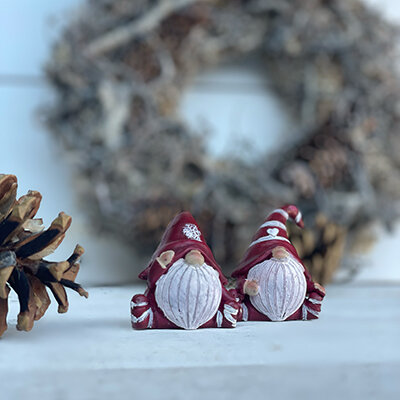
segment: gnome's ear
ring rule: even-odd
[[[160,254],[160,256],[156,258],[156,259],[162,268],[165,269],[169,263],[170,263],[173,258],[175,254],[176,253],[172,250],[168,250]]]

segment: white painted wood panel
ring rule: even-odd
[[[200,399],[267,398],[309,400],[311,392],[328,400],[346,399],[363,400],[397,400],[400,395],[400,348],[397,341],[400,336],[400,286],[329,286],[319,320],[276,323],[262,322],[239,323],[235,329],[163,330],[134,331],[130,326],[129,301],[132,295],[142,291],[144,287],[106,288],[91,289],[88,301],[71,292],[69,312],[58,316],[54,303],[43,320],[39,321],[29,334],[15,331],[16,319],[12,318],[9,329],[0,341],[0,370],[2,399],[54,400],[127,398],[166,399]],[[10,314],[15,316],[18,308],[14,298]]]

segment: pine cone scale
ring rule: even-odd
[[[17,178],[13,175],[6,175],[0,174],[0,222],[8,216],[15,202],[17,190]]]

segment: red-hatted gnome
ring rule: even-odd
[[[288,238],[286,223],[289,217],[293,219],[299,227],[303,227],[302,215],[296,206],[288,205],[271,212],[254,237],[244,257],[232,275],[237,279],[237,292],[241,302],[242,310],[240,319],[258,321],[310,320],[318,318],[321,310],[321,304],[325,294],[324,288],[317,283],[313,282],[309,273],[300,259],[294,247]]]
[[[231,328],[235,327],[240,306],[236,299],[225,287],[227,280],[223,275],[195,220],[189,212],[183,212],[175,217],[168,226],[164,235],[147,268],[138,276],[142,279],[147,280],[148,287],[144,295],[140,294],[133,296],[131,303],[131,317],[132,327],[136,329],[159,328],[176,328],[191,329],[215,327]]]

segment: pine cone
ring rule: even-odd
[[[332,281],[335,271],[339,268],[345,245],[346,233],[345,229],[329,220],[322,214],[318,214],[315,219],[313,227],[301,230],[294,227],[290,226],[290,238],[300,257],[310,272],[314,280],[324,285]]]
[[[8,296],[11,288],[17,293],[20,305],[20,312],[18,316],[17,330],[30,331],[35,321],[40,319],[45,313],[50,304],[50,299],[46,290],[46,286],[50,289],[59,305],[58,312],[65,313],[68,309],[68,301],[65,287],[70,288],[87,298],[88,294],[80,285],[74,282],[79,270],[79,258],[84,253],[84,249],[78,245],[67,261],[53,262],[42,260],[57,248],[64,238],[65,234],[71,223],[71,217],[61,212],[48,229],[43,231],[42,219],[33,219],[39,208],[42,196],[38,191],[30,191],[16,201],[17,179],[14,175],[0,175],[0,337],[7,328]]]

